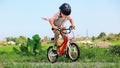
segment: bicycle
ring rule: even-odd
[[[58,29],[59,31],[64,30],[66,30],[66,32],[63,32],[66,36],[64,40],[61,45],[62,46],[59,46],[57,50],[54,50],[54,47],[56,46],[50,46],[47,50],[47,57],[49,61],[49,62],[54,63],[57,61],[58,57],[58,55],[62,55],[61,56],[65,55],[70,59],[73,61],[75,61],[79,58],[80,54],[80,52],[79,48],[77,44],[73,42],[70,42],[70,40],[68,36],[68,34],[69,34],[72,32],[70,31],[74,29],[70,26],[69,28],[65,29],[60,28]]]

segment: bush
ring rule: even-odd
[[[110,45],[108,52],[119,55],[120,57],[120,45],[112,45],[111,47]]]
[[[26,44],[21,44],[19,48],[20,48],[20,52],[18,49],[14,48],[13,49],[17,54],[28,55],[33,55],[37,56],[35,55],[40,54],[41,50],[41,37],[40,39],[39,34],[38,36],[37,34],[33,36],[32,39],[28,38],[26,43],[28,44],[24,45]]]

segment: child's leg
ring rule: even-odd
[[[63,39],[64,40],[66,36],[65,34],[61,32],[62,33],[60,33]]]
[[[60,33],[58,30],[54,30],[54,43],[57,47],[58,45],[58,41]]]
[[[63,39],[64,40],[66,36],[67,35],[62,32],[66,32],[66,30],[62,30],[60,33]]]

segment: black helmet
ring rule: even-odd
[[[60,11],[61,12],[66,15],[70,15],[71,11],[71,7],[68,3],[64,3],[59,7]]]

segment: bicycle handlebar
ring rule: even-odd
[[[71,25],[69,28],[61,28],[60,26],[58,30],[65,34],[68,34],[72,32],[70,31],[74,29],[73,28]],[[63,30],[68,30],[68,32],[66,31],[64,32]]]

